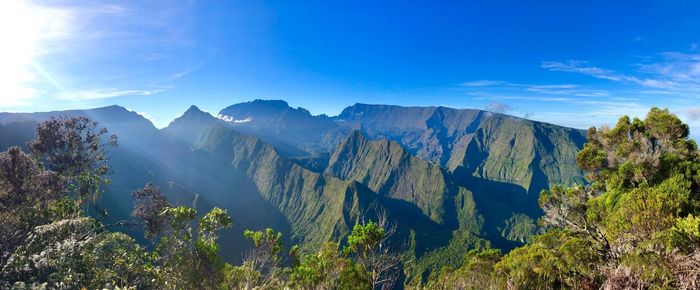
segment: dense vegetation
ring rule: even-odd
[[[559,288],[582,289],[700,289],[700,164],[696,143],[688,138],[689,128],[666,110],[653,108],[644,120],[622,117],[614,128],[591,128],[588,133],[588,142],[578,156],[578,165],[585,171],[589,185],[568,188],[555,187],[540,194],[540,204],[545,214],[540,220],[544,232],[532,238],[529,243],[504,255],[496,249],[475,250],[466,255],[462,266],[455,268],[445,268],[431,278],[426,288],[443,289],[554,289]]]
[[[425,253],[418,261],[415,250],[402,251],[392,236],[401,227],[393,226],[384,208],[375,207],[375,213],[360,217],[342,242],[330,241],[285,249],[281,234],[272,229],[244,231],[251,246],[240,264],[228,264],[220,256],[219,233],[237,225],[227,211],[216,207],[205,213],[197,213],[194,208],[173,205],[159,187],[149,184],[132,193],[134,203],[132,219],[106,224],[95,202],[109,181],[109,160],[118,139],[85,117],[53,119],[38,124],[36,137],[28,146],[28,153],[15,146],[0,155],[0,288],[123,289],[388,289],[399,283],[402,275],[426,274],[430,276],[411,280],[407,287],[433,289],[638,289],[665,288],[700,289],[700,159],[696,143],[688,138],[688,127],[669,111],[653,108],[644,120],[622,117],[614,128],[589,129],[586,146],[578,153],[577,164],[586,174],[588,184],[571,187],[556,186],[540,194],[539,203],[544,214],[536,224],[527,215],[513,214],[499,230],[503,236],[527,244],[507,252],[501,251],[465,227],[455,231],[447,246]],[[117,231],[125,226],[143,228],[144,243]],[[342,166],[337,169],[361,168],[352,179],[367,179],[360,175],[377,166]],[[424,165],[395,149],[397,160]],[[367,152],[379,145],[360,140]],[[408,243],[413,248],[417,232],[411,231]],[[311,177],[317,177],[289,163],[289,167]],[[332,164],[342,165],[339,153],[334,155]],[[266,148],[250,140],[250,149]],[[253,139],[234,138],[236,143]],[[445,174],[435,168],[436,176]],[[364,158],[368,165],[376,161]]]

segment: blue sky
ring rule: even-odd
[[[700,130],[700,1],[303,1],[221,1],[209,0],[127,1],[9,0],[0,2],[0,34],[4,39],[0,57],[0,111],[39,111],[97,107],[118,104],[145,115],[161,128],[193,104],[214,114],[227,105],[258,98],[287,100],[291,105],[305,107],[313,113],[334,115],[356,102],[407,105],[441,105],[453,107],[487,109],[578,128],[613,123],[622,113],[642,117],[651,106],[667,107],[690,123],[697,137]]]

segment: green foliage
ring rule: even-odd
[[[221,272],[225,266],[219,256],[219,246],[217,242],[217,232],[233,225],[231,219],[223,209],[215,208],[200,218],[198,231],[199,235],[195,238],[192,233],[191,222],[195,219],[196,213],[194,209],[184,206],[168,207],[164,212],[169,218],[169,228],[165,231],[166,235],[160,240],[157,251],[164,275],[164,283],[167,288],[177,288],[194,289],[198,287],[215,288],[222,282]]]
[[[527,215],[514,213],[510,218],[506,220],[504,225],[501,229],[501,235],[507,239],[511,241],[518,241],[522,243],[525,243],[527,239],[536,233],[537,227],[534,221],[529,217]]]
[[[180,206],[176,207],[171,207],[166,209],[166,213],[172,216],[171,225],[173,229],[178,230],[184,230],[189,222],[195,218],[196,211],[192,208],[184,206]]]
[[[501,252],[497,249],[486,248],[482,250],[475,249],[468,252],[463,258],[463,262],[462,266],[456,269],[448,266],[444,267],[438,272],[436,271],[431,277],[429,283],[424,287],[427,289],[468,289],[472,290],[491,289],[496,289],[496,277],[494,274],[494,265],[501,259]]]
[[[347,237],[348,245],[344,251],[347,255],[352,253],[363,256],[377,248],[382,240],[384,233],[384,229],[375,222],[371,221],[363,225],[357,223],[353,228],[352,233]]]
[[[255,231],[247,230],[244,232],[244,236],[250,239],[254,244],[255,248],[269,248],[272,255],[277,255],[282,249],[281,241],[282,233],[276,233],[272,228],[268,228],[263,231]]]
[[[297,266],[292,269],[289,279],[293,288],[298,289],[366,289],[370,288],[368,277],[362,267],[354,263],[352,260],[342,257],[338,251],[338,244],[332,242],[328,242],[323,244],[318,253],[305,256]]]
[[[75,198],[78,203],[95,202],[101,193],[103,185],[107,185],[110,181],[105,176],[109,173],[108,156],[108,149],[117,147],[117,139],[115,135],[111,135],[107,140],[103,140],[103,135],[107,134],[107,129],[103,127],[98,127],[98,123],[83,116],[74,116],[76,117],[52,118],[37,125],[37,133],[35,139],[30,142],[28,146],[34,158],[40,161],[44,168],[55,172],[67,181],[67,189]]]
[[[33,160],[18,147],[13,147],[4,152],[0,152],[0,219],[4,222],[0,223],[0,266],[7,259],[7,255],[20,245],[34,227],[53,221],[57,212],[53,210],[59,202],[71,201],[63,198],[65,190],[65,181],[53,172],[44,170],[37,165]],[[75,207],[64,209],[72,214]]]
[[[688,139],[688,127],[667,110],[653,108],[644,120],[622,117],[614,128],[590,129],[587,143],[576,160],[591,182],[590,186],[581,186],[570,188],[555,187],[541,193],[540,202],[545,214],[540,223],[550,228],[546,233],[535,238],[533,242],[506,255],[495,267],[506,278],[503,282],[518,288],[635,288],[652,285],[663,288],[678,286],[687,274],[687,268],[681,270],[674,264],[699,250],[696,243],[698,222],[694,217],[698,212],[698,167],[700,163],[695,142]]]
[[[677,219],[675,226],[674,224],[673,230],[679,234],[685,237],[689,240],[693,242],[700,242],[700,216],[694,216],[691,214],[684,218]]]
[[[108,285],[111,287],[136,287],[141,289],[150,288],[156,288],[161,284],[159,270],[153,255],[140,246],[130,237],[121,233],[117,233],[105,232],[98,235],[82,249],[82,256],[87,268],[92,270],[90,285]]]
[[[217,232],[223,229],[231,228],[233,225],[231,218],[225,210],[215,207],[208,213],[200,219],[199,224],[199,238],[204,241],[209,243],[213,243],[217,240],[216,232]]]
[[[454,269],[463,264],[465,255],[473,250],[480,250],[490,248],[490,243],[486,240],[466,231],[458,231],[453,233],[453,237],[447,245],[423,254],[418,260],[412,251],[409,255],[405,255],[402,259],[404,262],[404,274],[406,277],[406,284],[414,286],[419,286],[427,283],[430,275],[436,275],[443,268],[450,269]],[[434,280],[434,277],[429,280]]]
[[[383,289],[392,288],[399,278],[400,272],[400,258],[398,254],[392,250],[389,240],[394,232],[395,228],[387,226],[386,222],[381,219],[380,213],[380,222],[370,221],[364,224],[356,224],[347,239],[347,245],[343,251],[346,256],[352,256],[358,264],[362,265],[367,272],[371,288],[381,288]]]
[[[499,284],[506,285],[512,285],[518,289],[544,289],[564,287],[574,289],[583,288],[597,280],[595,266],[600,260],[599,252],[590,240],[579,238],[561,230],[551,230],[544,234],[535,237],[532,243],[514,250],[509,253],[493,267],[499,279]]]
[[[96,129],[97,123],[81,117],[53,119],[38,124],[36,137],[28,145],[32,152],[32,159],[17,147],[12,147],[6,152],[0,153],[0,219],[4,220],[0,228],[0,281],[29,282],[35,285],[50,283],[59,287],[72,288],[95,283],[95,275],[87,265],[83,249],[92,242],[99,227],[96,221],[82,217],[81,205],[99,195],[102,185],[109,182],[103,177],[109,172],[106,160],[106,148],[101,136],[106,133],[106,129]],[[106,144],[116,146],[116,138],[112,137]]]
[[[245,257],[242,265],[238,266],[234,266],[228,265],[224,267],[224,279],[221,287],[225,289],[239,289],[243,288],[248,289],[252,288],[271,289],[279,288],[285,283],[282,271],[278,266],[280,255],[283,249],[281,239],[283,234],[276,232],[272,228],[268,228],[263,231],[258,231],[246,230],[243,235],[253,243],[253,248]]]
[[[634,187],[644,183],[653,184],[664,180],[669,174],[689,165],[686,161],[693,161],[697,156],[697,146],[694,141],[688,139],[689,130],[687,125],[666,109],[652,108],[644,121],[635,118],[632,122],[627,116],[622,117],[613,129],[604,128],[600,129],[590,128],[588,135],[588,142],[577,158],[577,163],[586,173],[594,188],[598,190]]]

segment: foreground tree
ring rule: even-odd
[[[141,221],[145,228],[145,237],[151,240],[154,245],[166,229],[169,217],[166,213],[170,205],[165,196],[161,191],[159,187],[154,186],[150,183],[147,183],[143,189],[132,192],[132,196],[135,202],[131,215]]]
[[[141,288],[155,288],[156,274],[147,267],[152,261],[143,249],[132,239],[122,234],[106,231],[108,226],[86,216],[80,206],[89,195],[98,195],[108,169],[106,162],[107,146],[115,145],[116,138],[105,141],[100,137],[106,133],[106,129],[97,129],[97,124],[82,117],[53,119],[40,123],[37,128],[37,137],[28,145],[32,151],[32,158],[16,146],[0,154],[0,218],[4,219],[0,227],[0,247],[2,251],[0,262],[0,288],[32,289],[36,288],[69,289],[133,286]]]
[[[557,186],[540,194],[540,203],[545,215],[538,221],[545,231],[531,239],[525,246],[517,248],[500,258],[496,255],[469,253],[462,267],[455,270],[448,268],[433,276],[427,286],[434,289],[700,289],[700,217],[700,160],[695,142],[689,139],[688,127],[667,110],[652,108],[644,120],[622,117],[614,128],[591,128],[588,132],[588,142],[577,156],[577,163],[584,171],[590,184],[568,188]]]
[[[429,280],[429,282],[426,286],[427,289],[444,289],[477,290],[498,289],[496,277],[493,274],[495,264],[500,260],[501,256],[500,250],[487,248],[483,250],[470,250],[464,258],[464,264],[457,269],[452,269],[448,267],[434,272]]]
[[[392,249],[390,245],[390,240],[396,229],[394,225],[389,225],[385,214],[379,214],[379,223],[371,221],[364,224],[356,224],[348,238],[348,244],[344,250],[345,254],[354,258],[368,272],[370,285],[372,289],[392,289],[400,277],[400,270],[401,263],[400,258],[396,249]]]
[[[117,136],[113,135],[103,139],[108,132],[106,128],[98,126],[98,123],[83,116],[52,118],[37,125],[37,135],[28,145],[33,157],[38,160],[45,169],[55,172],[66,180],[69,192],[78,205],[83,205],[88,202],[94,202],[99,196],[104,185],[110,182],[105,176],[109,173],[109,166],[107,162],[109,158],[109,148],[117,148]]]
[[[254,246],[245,254],[242,265],[238,266],[227,265],[224,271],[224,288],[229,289],[251,289],[258,288],[269,289],[280,288],[284,284],[284,280],[282,271],[279,266],[280,255],[283,249],[281,238],[282,234],[270,228],[268,228],[263,231],[256,231],[246,230],[243,235],[250,240]]]
[[[371,287],[369,276],[363,266],[345,257],[338,251],[339,247],[337,243],[333,242],[325,242],[317,253],[304,256],[300,260],[293,268],[289,278],[291,287],[295,289],[302,289],[306,290],[317,289],[370,289]]]
[[[551,229],[532,243],[508,253],[494,268],[505,276],[504,285],[517,288],[546,287],[625,289],[630,288],[640,289],[652,286],[666,288],[696,289],[696,282],[700,269],[690,265],[698,265],[698,244],[693,242],[698,237],[696,230],[680,230],[698,227],[694,216],[700,213],[700,162],[695,142],[689,139],[689,128],[667,110],[653,108],[644,120],[622,117],[614,128],[589,129],[587,143],[577,157],[578,164],[585,172],[590,184],[567,189],[556,187],[541,194],[540,202],[545,214],[540,223]]]
[[[13,147],[4,152],[0,153],[0,219],[4,222],[0,223],[0,265],[4,264],[12,253],[26,238],[34,227],[50,222],[52,218],[52,212],[50,208],[55,201],[63,196],[65,182],[54,172],[43,170],[26,154],[18,147]]]

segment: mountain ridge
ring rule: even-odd
[[[151,179],[175,194],[168,195],[178,200],[177,204],[190,204],[196,200],[203,211],[214,205],[224,207],[246,228],[258,228],[262,225],[273,226],[286,234],[286,242],[302,242],[310,247],[325,241],[342,239],[352,226],[373,205],[388,209],[399,226],[399,237],[411,240],[411,251],[415,257],[444,246],[455,247],[464,234],[487,238],[505,250],[525,240],[523,235],[510,233],[514,221],[538,217],[537,192],[559,181],[576,182],[581,176],[561,165],[575,162],[576,137],[582,133],[572,129],[509,117],[478,110],[464,110],[441,107],[410,107],[356,104],[334,117],[311,115],[306,109],[292,108],[285,102],[252,101],[242,106],[228,106],[247,114],[239,116],[250,121],[232,122],[239,119],[205,113],[194,105],[160,131],[142,116],[117,106],[86,110],[13,115],[0,113],[0,131],[12,127],[25,134],[28,126],[15,123],[27,119],[42,120],[52,116],[81,114],[94,117],[123,141],[125,153],[118,158],[115,179],[120,184],[106,198],[115,205],[116,216],[128,216],[128,197],[124,195]],[[232,246],[224,256],[235,259],[245,242],[231,231],[222,235],[222,239]],[[272,106],[268,119],[258,117],[255,108],[258,104]],[[295,116],[302,116],[303,120],[296,123]]]

